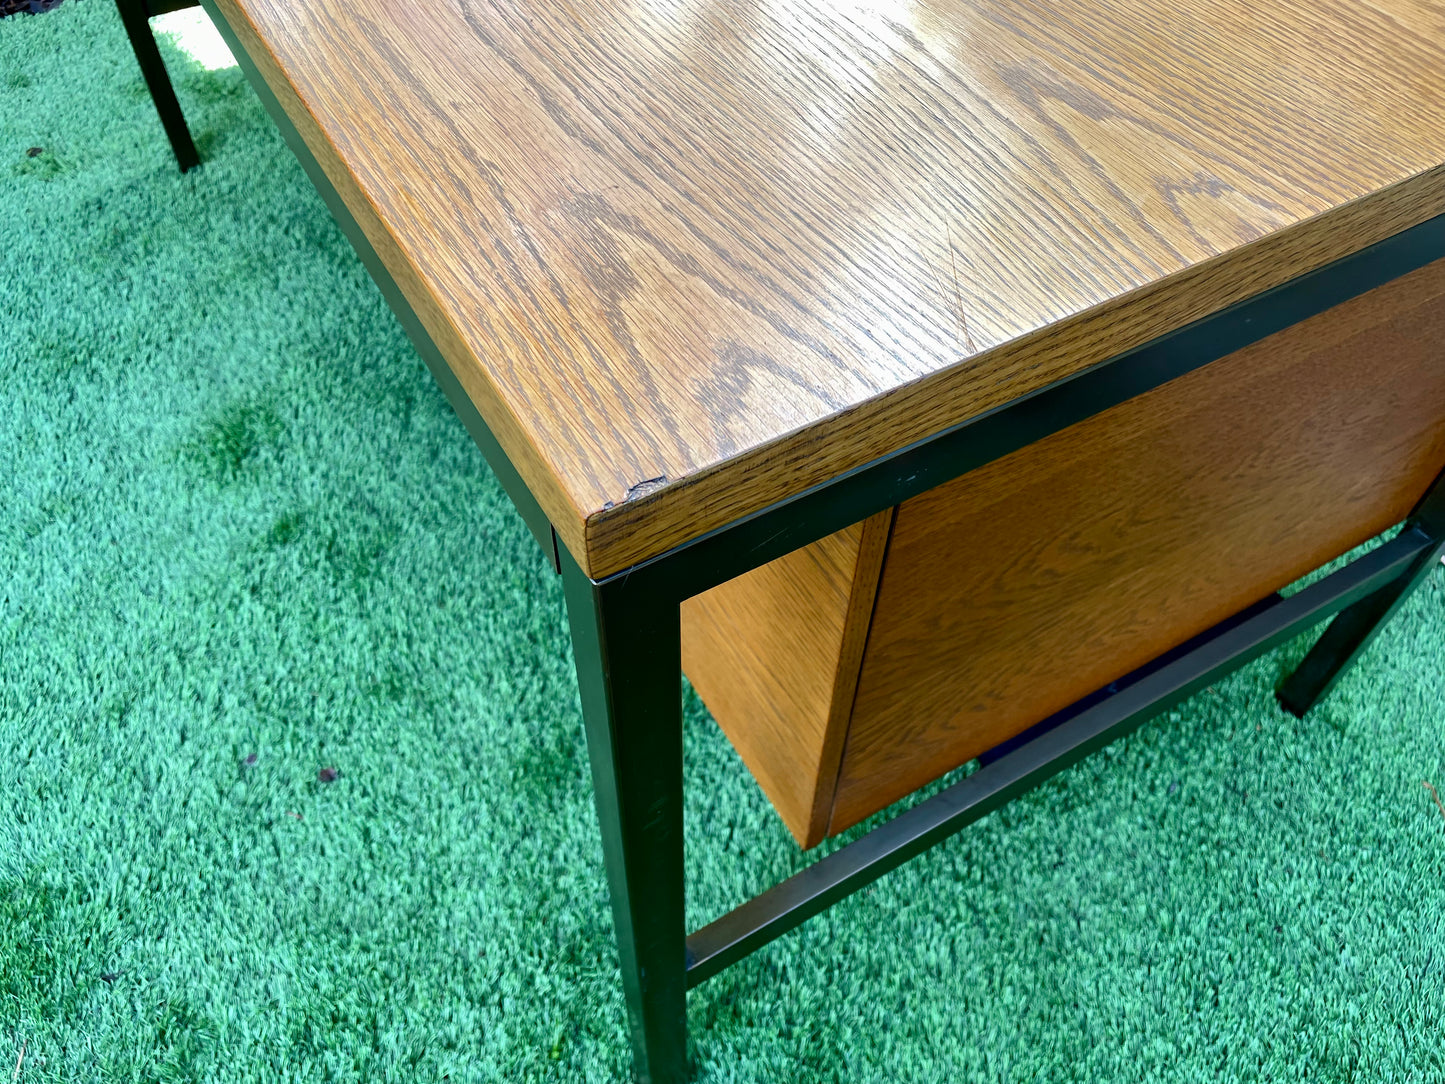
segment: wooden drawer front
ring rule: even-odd
[[[897,511],[865,649],[827,833],[836,833],[1404,518],[1445,462],[1445,260],[1394,281],[908,502]]]

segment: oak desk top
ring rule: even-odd
[[[216,0],[221,10],[574,557],[597,579],[1445,211],[1445,5],[1437,0],[1214,0],[446,0],[420,5],[354,0]]]

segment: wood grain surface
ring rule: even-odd
[[[796,839],[804,847],[815,846],[825,836],[877,586],[893,516],[892,508],[686,601],[682,607],[682,655],[684,671]]]
[[[1445,211],[1445,7],[1436,0],[1281,0],[1270,5],[1133,0],[455,0],[417,6],[342,0],[214,0],[581,565],[597,578]]]
[[[1443,259],[906,502],[898,509],[868,640],[828,833],[838,832],[1204,630],[1402,519],[1445,464],[1445,266]]]

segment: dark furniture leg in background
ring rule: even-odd
[[[181,171],[185,172],[199,164],[200,160],[149,24],[150,16],[186,6],[194,6],[198,0],[188,3],[160,5],[152,11],[145,0],[116,0],[118,10],[134,52]]]
[[[1398,578],[1338,614],[1301,663],[1276,692],[1276,696],[1285,710],[1300,718],[1326,696],[1415,589],[1425,580],[1445,549],[1445,475],[1441,475],[1407,522],[1407,527],[1418,527],[1441,543],[1422,555]]]

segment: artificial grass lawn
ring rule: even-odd
[[[628,1067],[625,1028],[560,587],[236,69],[209,72],[168,50],[205,167],[179,176],[110,3],[79,0],[44,16],[0,21],[0,698],[0,1080],[24,1049],[19,1080],[406,1080],[613,1081]],[[1441,669],[1445,607],[1436,575],[1320,712],[1302,724],[1276,710],[1269,690],[1305,645],[1294,643],[1060,777],[693,993],[690,1009],[701,1081],[1439,1080],[1445,1075],[1445,821],[1421,780],[1445,786]],[[686,718],[690,908],[694,926],[799,865],[800,855],[725,741],[693,699]]]

